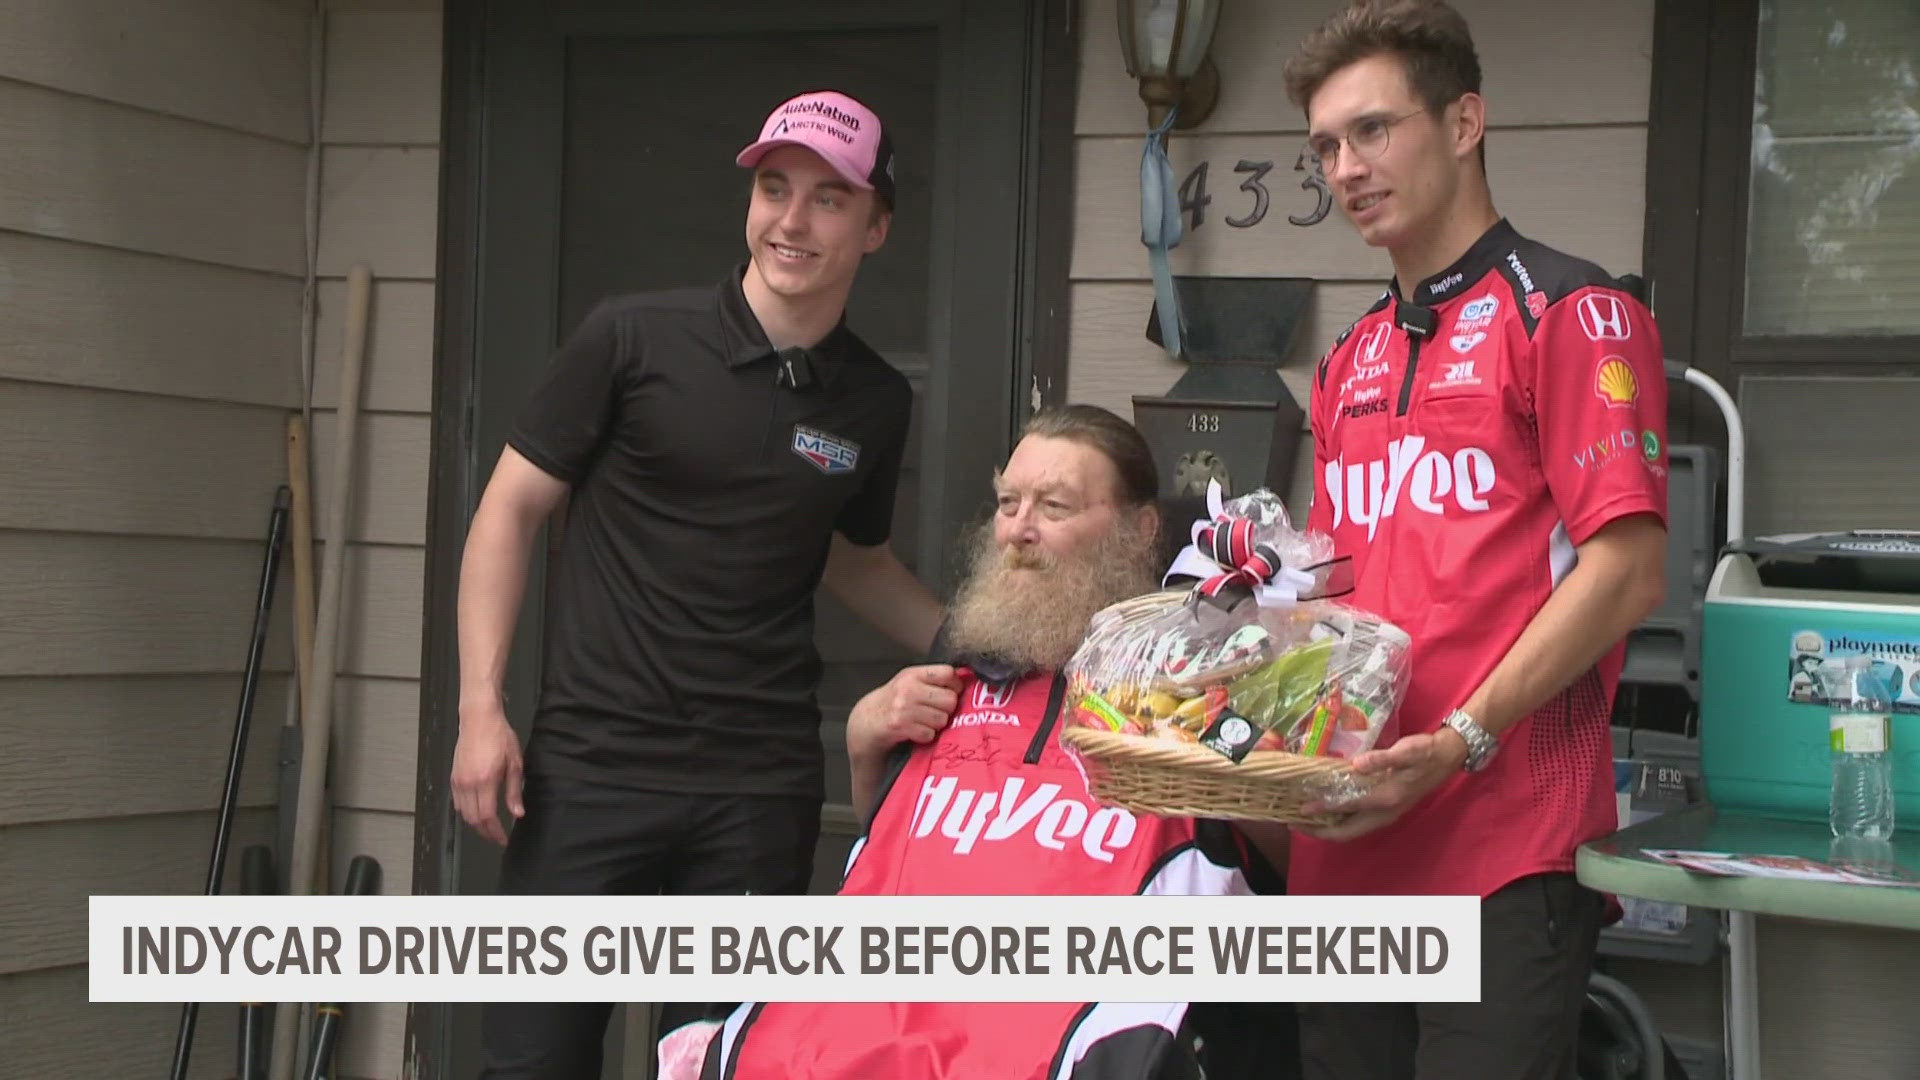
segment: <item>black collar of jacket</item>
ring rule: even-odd
[[[779,353],[771,344],[746,299],[743,288],[744,276],[751,268],[749,263],[740,263],[718,290],[717,309],[727,366],[735,368],[761,360],[777,360]],[[807,350],[813,370],[824,385],[831,385],[848,357],[850,334],[843,311],[840,321],[822,340]]]
[[[1501,218],[1493,225],[1454,263],[1417,284],[1408,298],[1401,295],[1397,277],[1389,278],[1388,289],[1396,301],[1410,302],[1420,306],[1433,306],[1449,300],[1477,284],[1491,270],[1496,267],[1521,238],[1507,218]]]

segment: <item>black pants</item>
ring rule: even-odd
[[[1605,904],[1601,895],[1579,884],[1572,874],[1543,874],[1518,880],[1482,902],[1482,996],[1478,1003],[1300,1004],[1298,1011],[1304,1077],[1316,1080],[1573,1080],[1579,1024]]]
[[[819,825],[820,800],[802,797],[684,795],[595,787],[548,777],[528,778],[524,792],[526,814],[513,828],[502,865],[500,892],[509,895],[628,895],[803,894],[808,890]],[[603,1044],[611,1003],[496,1003],[482,1009],[483,1080],[592,1080],[600,1075]],[[696,1019],[724,1017],[733,1003],[667,1003],[662,1007],[661,1032]]]

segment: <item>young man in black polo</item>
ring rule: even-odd
[[[821,581],[856,613],[918,655],[928,649],[943,614],[937,601],[894,557],[887,542],[912,401],[909,384],[844,325],[845,305],[862,259],[885,243],[893,206],[892,149],[876,115],[851,97],[822,91],[780,105],[737,161],[755,172],[745,232],[751,258],[718,286],[615,298],[599,304],[558,352],[518,419],[470,527],[460,586],[461,728],[452,771],[453,798],[465,822],[505,848],[501,890],[511,894],[800,893],[808,887],[824,787],[812,597]],[[489,1005],[483,1032],[487,1078],[597,1077],[609,1004]],[[503,710],[501,679],[536,535],[563,497],[569,502],[563,542],[552,567],[540,693],[525,756]],[[664,1030],[709,1012],[701,1005],[667,1005]],[[501,796],[517,823],[509,840],[497,810]]]

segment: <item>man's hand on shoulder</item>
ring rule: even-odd
[[[1341,841],[1360,837],[1392,823],[1447,780],[1460,774],[1467,757],[1467,742],[1449,727],[1433,733],[1405,736],[1386,748],[1361,754],[1352,759],[1351,770],[1355,775],[1374,778],[1373,786],[1360,798],[1333,808],[1348,815],[1334,824],[1320,828],[1302,827],[1301,832],[1317,839]]]
[[[865,695],[850,713],[847,734],[849,753],[856,758],[875,758],[883,756],[901,742],[928,743],[948,724],[958,704],[961,678],[955,667],[941,663],[904,668],[885,684]]]

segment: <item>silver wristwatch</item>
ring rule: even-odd
[[[1495,737],[1478,724],[1476,720],[1463,710],[1455,709],[1444,719],[1443,724],[1459,733],[1467,744],[1468,752],[1463,768],[1468,772],[1482,771],[1491,761],[1500,747]]]

